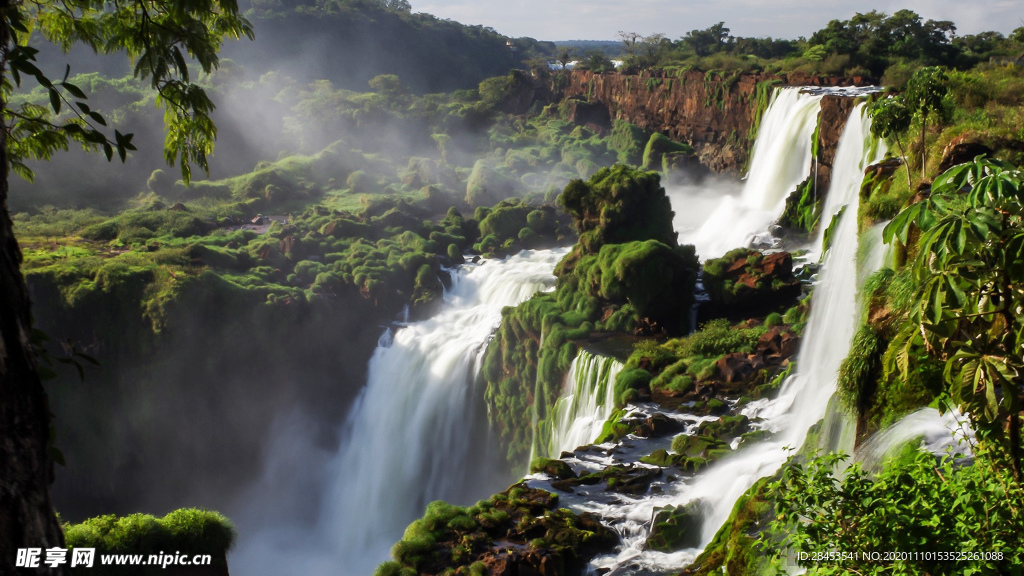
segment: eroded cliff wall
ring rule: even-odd
[[[610,118],[624,120],[653,132],[659,132],[671,138],[692,145],[702,165],[715,172],[741,173],[748,164],[758,120],[769,102],[773,87],[790,85],[821,86],[863,85],[869,83],[865,78],[811,77],[792,75],[748,74],[721,74],[714,72],[687,71],[676,75],[648,72],[638,75],[623,75],[615,73],[596,74],[588,71],[573,71],[554,75],[552,79],[552,94],[555,100],[570,98],[599,103],[606,107]],[[839,134],[822,134],[822,141],[838,141]],[[836,125],[829,123],[829,131]],[[837,128],[841,132],[843,122]]]

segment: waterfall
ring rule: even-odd
[[[749,173],[740,195],[722,195],[720,190],[714,190],[714,201],[698,200],[695,207],[693,191],[670,191],[681,243],[695,245],[702,259],[718,257],[731,249],[749,244],[755,235],[766,232],[769,226],[782,213],[786,198],[810,173],[812,161],[812,139],[820,106],[821,94],[805,94],[800,88],[783,88],[775,91],[773,99],[765,113],[752,153]]]
[[[657,507],[700,501],[704,512],[701,548],[707,545],[727,519],[737,499],[759,479],[777,471],[794,448],[802,444],[810,427],[823,418],[835,388],[840,364],[847,355],[859,317],[859,304],[857,296],[857,217],[863,168],[876,161],[884,151],[873,147],[869,135],[869,119],[864,113],[864,105],[858,105],[852,112],[840,140],[832,186],[826,206],[826,214],[836,214],[845,206],[815,288],[810,316],[803,337],[796,372],[783,386],[776,399],[752,401],[742,411],[746,416],[763,419],[758,426],[776,433],[769,439],[736,451],[687,481],[674,483],[668,495],[650,497],[625,504],[584,507],[607,518],[618,518],[624,546],[614,557],[601,557],[592,562],[595,568],[611,568],[610,575],[678,571],[679,566],[692,562],[701,549],[688,549],[668,554],[643,550],[647,526]]]
[[[615,377],[624,366],[615,359],[594,354],[582,349],[573,361],[567,375],[563,394],[554,405],[550,417],[551,433],[547,445],[547,456],[556,457],[563,451],[571,451],[578,447],[592,443],[600,434],[605,423],[615,409]]]
[[[464,504],[500,489],[508,479],[473,476],[473,471],[485,468],[480,439],[487,439],[487,422],[480,396],[471,389],[487,342],[500,323],[502,307],[518,305],[539,291],[554,288],[553,269],[567,250],[525,251],[501,261],[488,260],[479,265],[463,265],[456,270],[439,315],[385,332],[369,363],[367,384],[353,405],[341,431],[339,448],[319,474],[326,489],[315,526],[305,532],[289,526],[274,526],[250,538],[232,563],[253,573],[370,574],[379,563],[387,560],[391,546],[400,539],[407,525],[422,514],[427,503],[439,499]],[[292,469],[291,474],[302,475],[312,471]]]
[[[855,454],[856,460],[861,462],[868,470],[878,470],[887,458],[893,455],[902,447],[914,441],[918,441],[920,447],[936,455],[945,455],[952,452],[967,455],[972,454],[968,443],[973,440],[973,432],[970,428],[965,417],[955,408],[941,415],[935,408],[923,408],[905,416],[894,424],[874,434],[858,448]]]

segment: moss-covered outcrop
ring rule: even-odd
[[[392,549],[393,561],[386,562],[376,569],[375,576],[412,576],[418,574],[451,574],[457,576],[492,574],[542,574],[554,576],[566,576],[579,573],[591,557],[618,541],[614,534],[589,514],[577,515],[566,509],[558,507],[558,495],[518,484],[469,508],[454,506],[441,501],[431,503],[422,518],[413,522],[407,529],[402,539]]]
[[[738,248],[727,253],[721,258],[708,260],[704,265],[704,285],[711,299],[701,312],[704,317],[724,317],[736,319],[751,317],[763,317],[773,312],[781,312],[793,305],[802,292],[801,282],[794,276],[792,257],[787,251],[766,254],[748,248]]]
[[[534,440],[533,424],[544,421],[559,395],[564,377],[578,350],[576,342],[597,333],[616,332],[677,334],[687,328],[698,264],[692,247],[677,245],[670,206],[657,174],[617,165],[597,172],[589,181],[574,180],[558,199],[573,218],[580,241],[556,268],[558,283],[554,293],[539,294],[516,308],[504,310],[502,324],[486,352],[482,374],[491,423],[507,450],[508,461],[514,466],[523,466]]]
[[[159,574],[193,574],[228,575],[227,553],[235,541],[236,531],[228,519],[215,512],[196,509],[179,509],[159,519],[147,514],[134,514],[123,517],[108,515],[89,519],[77,524],[64,524],[65,541],[69,548],[95,548],[93,567],[72,571],[105,576],[123,576],[132,575],[147,576]],[[100,563],[100,555],[141,555],[145,564],[153,555],[159,560],[146,565],[131,566]],[[206,561],[196,557],[208,554],[210,562],[199,567],[174,564],[181,554],[189,564]]]
[[[380,334],[380,325],[397,317],[407,307],[412,318],[428,316],[440,307],[447,275],[442,268],[457,264],[483,240],[482,228],[494,244],[487,254],[496,255],[563,242],[572,232],[554,206],[511,200],[466,217],[457,209],[438,208],[430,200],[372,196],[352,212],[315,204],[293,214],[253,217],[228,203],[216,217],[209,200],[169,207],[147,197],[140,206],[108,218],[90,211],[45,213],[18,222],[25,239],[25,272],[35,300],[35,322],[57,342],[68,341],[100,362],[100,368],[88,368],[84,385],[70,370],[62,371],[50,399],[56,413],[56,442],[69,464],[54,488],[58,504],[67,519],[77,519],[103,513],[168,508],[192,503],[182,495],[207,494],[227,498],[256,474],[275,413],[292,406],[320,423],[337,421],[365,379],[365,367]],[[238,464],[225,471],[221,463],[230,459]],[[163,454],[162,458],[141,458],[139,454]],[[180,434],[184,421],[190,433]]]
[[[767,528],[775,513],[775,507],[767,492],[768,485],[776,478],[766,477],[756,482],[753,487],[738,499],[729,517],[711,541],[689,567],[681,572],[679,576],[707,576],[724,572],[728,574],[750,576],[772,574],[771,565],[764,552],[756,545],[762,532]]]

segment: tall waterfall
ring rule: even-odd
[[[722,195],[720,190],[714,191],[713,207],[709,214],[699,209],[699,204],[707,204],[686,191],[670,191],[681,243],[696,245],[698,256],[704,259],[717,257],[734,248],[748,245],[756,234],[766,232],[769,226],[782,212],[786,197],[810,174],[812,159],[812,139],[820,106],[821,94],[805,94],[800,88],[783,88],[775,91],[773,99],[764,115],[752,154],[749,174],[740,195]]]
[[[483,458],[479,438],[487,439],[487,424],[480,396],[471,389],[486,344],[500,322],[502,308],[519,304],[539,291],[554,287],[553,269],[566,249],[525,251],[503,260],[459,267],[445,296],[442,311],[432,318],[386,332],[370,360],[367,383],[354,404],[342,429],[339,450],[319,473],[322,484],[331,487],[324,497],[314,529],[299,533],[288,527],[252,538],[233,564],[261,574],[369,574],[384,560],[409,523],[420,516],[428,502],[439,499],[465,504],[501,488],[508,479],[469,477]],[[306,470],[290,470],[297,475],[312,473]],[[278,553],[287,549],[287,561]]]
[[[830,398],[834,393],[840,364],[847,355],[859,317],[857,291],[857,215],[863,168],[879,159],[885,151],[872,146],[863,105],[859,105],[852,112],[840,141],[833,184],[825,214],[837,214],[843,205],[848,206],[837,227],[813,296],[813,304],[802,342],[796,373],[784,385],[775,399],[751,402],[743,411],[746,416],[763,418],[760,426],[775,433],[770,439],[739,450],[686,482],[674,484],[672,494],[639,500],[630,505],[594,510],[606,517],[624,516],[624,547],[616,556],[599,558],[593,562],[597,567],[613,569],[609,574],[630,574],[645,570],[656,572],[677,571],[679,566],[692,562],[701,549],[683,550],[668,554],[643,550],[648,525],[656,507],[700,501],[705,512],[701,547],[706,546],[728,517],[737,499],[759,479],[778,470],[789,454],[787,447],[799,447],[804,441],[808,428],[823,418]]]
[[[547,455],[556,457],[563,451],[570,451],[578,447],[592,443],[600,434],[606,421],[615,409],[615,377],[624,365],[612,358],[594,354],[581,349],[569,368],[563,394],[552,409],[550,421],[551,427],[550,437],[547,442]]]

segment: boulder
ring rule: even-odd
[[[656,413],[644,420],[636,429],[633,433],[637,436],[645,438],[651,438],[663,436],[671,433],[678,432],[682,427],[677,421],[660,413]]]
[[[702,502],[695,500],[681,506],[669,506],[656,511],[652,524],[652,528],[645,545],[646,549],[669,552],[686,548],[695,548],[699,546],[701,541],[701,530],[704,516]]]
[[[943,150],[942,157],[939,167],[939,174],[956,165],[972,161],[976,157],[980,155],[992,156],[994,152],[991,148],[981,143],[968,141],[969,135],[961,135],[954,138],[947,144]]]
[[[755,373],[755,369],[747,354],[741,353],[733,353],[722,357],[716,363],[717,372],[722,379],[726,382],[732,383],[744,381],[750,378]]]
[[[698,322],[720,317],[736,319],[764,316],[791,306],[802,293],[801,281],[794,275],[792,255],[786,252],[763,253],[757,250],[742,248],[731,251],[719,259],[710,259],[704,263],[704,285],[710,297],[709,301],[700,306]]]

